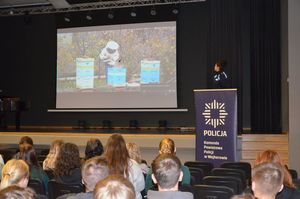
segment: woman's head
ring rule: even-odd
[[[28,136],[25,136],[21,137],[21,138],[19,142],[19,145],[28,144],[33,146],[33,142],[32,138],[31,138]]]
[[[64,142],[63,140],[59,139],[55,140],[51,143],[51,144],[49,152],[49,154],[56,155],[54,154],[58,154],[60,148]]]
[[[64,143],[61,147],[57,156],[57,158],[55,164],[54,174],[57,176],[66,176],[70,175],[71,171],[76,168],[80,168],[80,158],[78,146],[72,143]]]
[[[128,176],[128,162],[129,158],[130,158],[127,150],[125,141],[121,134],[113,134],[108,140],[105,147],[105,151],[104,154],[107,159],[108,163],[108,166],[110,170],[110,174],[119,174],[123,175],[125,173],[126,176]]]
[[[35,199],[36,197],[36,193],[30,188],[29,187],[25,188],[14,185],[7,187],[1,190],[0,193],[0,198],[3,199]]]
[[[4,166],[2,170],[2,177],[0,186],[0,190],[5,188],[11,185],[17,185],[21,187],[27,187],[29,176],[29,168],[27,164],[24,160],[20,160],[12,159],[13,160],[9,160]]]
[[[289,172],[284,165],[282,160],[280,156],[276,151],[272,150],[267,150],[258,154],[255,161],[255,165],[257,165],[261,163],[268,162],[280,164],[284,169],[284,177],[283,184],[286,186],[294,188],[295,186],[292,181],[292,178]]]
[[[169,138],[165,138],[163,139],[162,139],[159,145],[159,153],[162,154],[167,153],[171,154],[175,154],[176,153],[176,149],[175,144],[173,140]]]
[[[100,140],[99,139],[91,138],[92,139],[88,140],[85,151],[85,158],[86,160],[95,156],[99,156],[102,155],[103,151],[103,146]]]
[[[26,144],[21,146],[20,147],[20,154],[18,159],[22,159],[23,160],[30,166],[35,166],[39,167],[41,165],[39,165],[37,157],[34,149],[32,145],[28,145]]]
[[[134,143],[127,143],[126,145],[130,158],[134,160],[139,163],[141,163],[141,156],[140,149],[138,145]]]

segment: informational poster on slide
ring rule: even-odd
[[[89,89],[94,88],[94,58],[77,58],[76,61],[76,88],[81,89]]]
[[[155,60],[153,61],[142,60],[141,63],[141,83],[144,84],[160,83],[160,61]]]
[[[118,87],[127,85],[126,84],[126,68],[122,67],[109,67],[111,68],[108,68],[107,76],[108,74],[107,81],[108,85]]]

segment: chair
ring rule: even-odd
[[[251,169],[251,164],[247,162],[226,162],[220,165],[221,168],[226,168],[239,169],[244,171],[245,173],[246,178],[248,186],[249,185],[251,185],[251,173],[252,167]]]
[[[193,161],[188,161],[184,163],[184,165],[190,168],[192,167],[197,168],[201,168],[204,172],[204,176],[209,175],[211,171],[214,167],[212,163],[211,162],[207,162]]]
[[[298,179],[298,175],[296,170],[290,169],[288,169],[289,172],[293,180],[294,180]]]
[[[13,158],[13,157],[16,153],[17,149],[12,148],[9,148],[5,149],[0,149],[0,153],[2,156],[5,164],[8,160],[9,160]]]
[[[227,187],[223,186],[204,185],[203,185],[196,185],[194,186],[195,190],[196,199],[229,199],[234,195],[233,190]]]
[[[54,179],[54,175],[53,170],[44,170],[47,175],[49,179],[49,180]]]
[[[228,187],[232,189],[234,194],[239,194],[241,193],[239,189],[239,183],[241,183],[240,179],[236,179],[235,177],[225,176],[207,176],[202,179],[203,184],[208,185],[220,186],[224,186]]]
[[[189,184],[193,185],[197,184],[201,184],[202,180],[204,176],[204,173],[202,169],[200,168],[196,168],[193,167],[189,168],[191,176],[192,177],[194,177],[194,181],[190,181],[192,182]]]
[[[79,193],[84,191],[83,185],[81,184],[67,184],[59,183],[54,180],[50,180],[48,184],[48,195],[49,199],[55,199],[59,196],[66,194],[73,193]]]
[[[215,168],[211,171],[212,175],[217,176],[231,176],[235,177],[240,178],[242,182],[242,186],[241,189],[244,190],[247,186],[246,178],[245,176],[245,172],[243,170],[237,169],[221,168]]]
[[[32,188],[37,194],[44,195],[46,194],[45,191],[43,184],[39,180],[31,179],[30,179],[28,183],[28,187]]]

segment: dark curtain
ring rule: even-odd
[[[207,44],[208,48],[208,55],[207,60],[208,66],[208,87],[213,88],[213,67],[215,63],[221,60],[225,60],[225,64],[223,68],[229,78],[229,88],[238,88],[238,132],[241,132],[242,126],[242,97],[241,93],[242,83],[242,59],[243,55],[242,44],[242,20],[243,8],[242,3],[248,1],[234,0],[210,0],[209,3],[210,15],[210,19]]]
[[[281,76],[280,53],[280,0],[251,0],[250,29],[250,51],[251,73],[251,130],[255,133],[281,133]]]

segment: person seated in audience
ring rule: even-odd
[[[81,184],[82,179],[81,174],[80,166],[81,166],[80,162],[80,158],[78,146],[72,143],[64,143],[61,147],[57,156],[57,158],[55,164],[54,174],[55,176],[55,180],[60,183],[71,184]]]
[[[231,199],[255,199],[255,198],[252,194],[248,193],[242,193],[244,194],[236,195],[232,196]]]
[[[173,140],[169,138],[165,138],[163,139],[162,139],[159,145],[159,154],[172,154],[176,155],[176,148]],[[181,184],[182,185],[190,185],[190,181],[191,177],[190,173],[189,168],[183,165],[182,164],[181,169],[183,173],[183,178]],[[153,185],[152,178],[152,170],[150,169],[146,177],[145,188],[146,193]]]
[[[20,152],[20,148],[25,145],[28,145],[33,146],[33,141],[31,137],[27,136],[23,136],[23,138],[22,136],[19,142],[19,148],[17,152],[14,156],[14,158],[19,159]]]
[[[32,189],[27,187],[25,188],[14,185],[12,185],[5,188],[0,191],[0,198],[3,199],[36,199],[37,197],[36,193]]]
[[[85,193],[76,193],[68,194],[58,197],[58,199],[86,199],[92,199],[93,197],[93,192],[96,185],[100,180],[102,180],[109,175],[109,171],[106,159],[105,158],[100,156],[96,156],[96,157],[91,158],[86,161],[85,162],[82,167],[82,181],[85,186]]]
[[[16,185],[23,188],[27,187],[27,186],[29,179],[29,167],[25,161],[24,160],[20,160],[12,159],[5,164],[2,170],[2,176],[0,186],[0,190],[1,190],[11,185]]]
[[[134,187],[130,181],[123,176],[121,175],[111,175],[98,182],[95,188],[94,193],[94,199],[135,199],[136,197]]]
[[[0,155],[0,164],[4,165],[4,160],[1,154]]]
[[[168,153],[164,153],[166,154],[161,154],[157,156],[154,160],[152,164],[152,168],[153,172],[152,177],[154,183],[158,184],[158,191],[149,190],[147,193],[147,198],[150,199],[163,199],[161,198],[168,199],[182,199],[180,198],[188,199],[192,199],[194,198],[192,193],[188,192],[182,192],[178,190],[178,185],[180,181],[181,181],[183,177],[183,173],[181,169],[181,163],[179,159],[174,154]]]
[[[45,170],[49,170],[53,171],[55,167],[55,163],[61,146],[64,142],[63,140],[59,139],[52,141],[50,148],[49,153],[46,158],[43,162],[43,169]]]
[[[119,134],[113,134],[108,140],[105,147],[104,156],[106,157],[108,164],[110,174],[122,175],[132,183],[135,189],[135,194],[137,199],[141,199],[142,197],[141,192],[145,187],[145,183],[143,173],[141,169],[137,163],[134,160],[130,159],[126,146],[126,144],[124,138]]]
[[[32,145],[26,145],[28,144],[20,146],[19,160],[20,159],[21,159],[25,161],[28,165],[29,166],[30,180],[36,180],[40,182],[43,186],[46,193],[48,192],[48,183],[49,179],[47,175],[43,170],[39,163],[34,149]]]
[[[284,175],[283,168],[280,164],[268,162],[264,162],[255,166],[252,171],[252,189],[254,193],[254,196],[260,199],[275,199],[277,193],[282,189],[283,185],[283,181]]]
[[[86,145],[85,152],[85,160],[86,160],[95,156],[101,156],[103,152],[103,146],[100,140],[95,138],[90,138],[92,139],[89,139]]]
[[[276,151],[272,150],[267,150],[260,153],[258,154],[255,161],[255,165],[265,162],[270,162],[279,164],[282,166],[284,174],[283,183],[284,186],[276,196],[276,199],[293,199],[300,198],[300,193],[299,191],[295,189],[295,185],[293,183],[292,178],[289,172],[284,165],[279,154]]]
[[[134,143],[126,143],[126,145],[130,158],[134,160],[138,163],[142,170],[145,175],[149,172],[149,167],[146,163],[142,161],[141,156],[140,149],[138,145]]]

